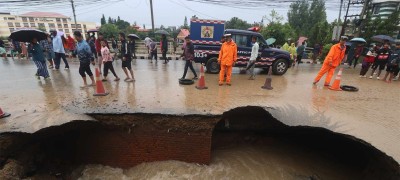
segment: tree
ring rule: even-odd
[[[188,20],[186,16],[185,15],[184,23],[182,27],[180,28],[189,29]]]
[[[369,18],[366,19],[365,25],[362,31],[361,36],[369,40],[372,36],[380,34],[392,36],[395,32],[399,30],[397,25],[399,24],[399,15],[400,11],[396,11],[390,15],[387,19],[382,19],[378,16],[374,19],[371,18],[371,15],[368,15]]]
[[[304,29],[308,30],[306,26],[308,24],[307,19],[308,21],[308,9],[309,5],[307,0],[298,0],[300,1],[293,2],[290,6],[290,8],[287,15],[288,15],[288,21],[291,27],[296,31],[298,35],[304,35],[303,31],[305,31]]]
[[[108,24],[113,24],[113,21],[111,17],[109,17],[108,20]]]
[[[106,24],[101,26],[99,31],[102,33],[105,38],[111,38],[112,36],[117,37],[117,36],[120,31],[116,25],[112,24]]]
[[[122,20],[117,20],[115,24],[118,28],[119,29],[123,31],[124,30],[131,25],[130,24],[130,23],[126,21]]]
[[[101,20],[101,25],[102,25],[106,24],[106,20],[104,15],[103,13]]]
[[[263,19],[267,19],[269,22],[270,23],[280,23],[284,18],[273,9],[269,15],[269,17],[265,16],[264,15]],[[262,21],[263,23],[263,20]]]
[[[251,25],[245,21],[241,19],[238,18],[238,17],[234,17],[232,18],[228,21],[225,24],[225,28],[228,29],[247,29],[251,27]]]
[[[119,15],[117,18],[117,22],[121,20]]]

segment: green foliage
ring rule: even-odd
[[[99,31],[103,34],[104,38],[111,38],[112,36],[117,37],[118,37],[118,34],[120,31],[116,25],[112,24],[106,24],[101,26]]]
[[[189,29],[189,26],[187,17],[185,16],[183,27],[182,25],[181,28],[188,29]]]
[[[294,2],[290,5],[290,9],[288,12],[288,21],[290,25],[295,31],[297,36],[304,36],[308,37],[309,44],[321,43],[325,44],[331,41],[330,36],[331,38],[331,27],[327,20],[325,5],[325,0],[312,0],[311,3],[307,0],[301,0]]]
[[[107,22],[108,24],[112,24],[113,22],[112,18],[110,17],[109,17]]]
[[[275,38],[276,40],[277,41],[273,44],[280,45],[281,45],[285,43],[288,38],[294,38],[296,37],[296,33],[293,28],[289,25],[289,23],[282,24],[281,22],[284,18],[280,15],[274,10],[272,10],[268,17],[264,15],[263,19],[267,19],[270,23],[266,26],[261,26],[261,33],[265,39],[271,38]]]
[[[381,19],[379,16],[372,20],[371,15],[368,15],[369,18],[367,19],[366,20],[364,28],[363,27],[364,31],[362,31],[361,36],[365,38],[367,41],[372,39],[370,39],[370,38],[375,35],[387,35],[392,36],[395,32],[399,30],[398,26],[399,22],[399,15],[400,11],[398,10],[397,10],[388,17],[388,19]]]
[[[243,20],[238,18],[239,17],[234,17],[232,18],[228,21],[225,23],[225,28],[228,29],[247,29],[251,27],[251,24],[250,24]]]
[[[102,25],[106,24],[106,20],[104,15],[103,13],[101,20],[101,25]]]
[[[322,53],[319,59],[322,63],[323,62],[325,58],[329,52],[329,51],[333,45],[332,43],[327,43],[329,44],[326,44],[323,46]]]
[[[269,15],[269,17],[265,16],[264,15],[263,19],[267,19],[269,22],[270,23],[279,23],[284,20],[283,16],[282,16],[277,12],[273,9]]]

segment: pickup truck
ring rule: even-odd
[[[255,63],[256,68],[268,69],[271,65],[273,74],[278,75],[283,75],[291,65],[290,60],[290,55],[288,52],[278,49],[269,47],[261,34],[253,31],[246,30],[228,29],[224,30],[224,26],[220,26],[223,21],[191,19],[191,32],[190,36],[194,45],[195,53],[195,62],[204,64],[208,73],[219,73],[220,69],[218,62],[218,57],[221,46],[221,42],[219,41],[223,34],[232,34],[232,40],[237,44],[238,50],[237,60],[234,67],[246,67],[250,58],[252,48],[251,41],[253,36],[257,37],[257,41],[260,47],[259,52],[261,59]],[[206,39],[213,35],[212,39]],[[218,32],[222,30],[222,32]]]

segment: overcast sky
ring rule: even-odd
[[[200,18],[205,19],[213,19],[228,20],[233,17],[238,17],[245,20],[250,23],[259,22],[264,15],[268,15],[273,8],[287,20],[287,13],[290,3],[286,3],[282,0],[271,0],[271,3],[262,8],[254,9],[246,9],[246,7],[238,8],[234,8],[188,1],[189,0],[153,0],[154,13],[155,19],[155,26],[158,27],[161,25],[168,26],[178,26],[183,24],[184,18],[186,15],[189,19],[192,15],[196,15]],[[122,1],[101,4],[83,5],[76,7],[77,21],[90,21],[100,23],[100,19],[103,13],[106,17],[107,20],[109,16],[116,18],[118,15],[123,19],[132,23],[136,21],[138,25],[142,26],[144,23],[147,29],[151,27],[151,21],[149,0],[120,0]],[[327,0],[327,10],[328,22],[332,22],[333,20],[338,18],[340,2],[340,0]],[[65,6],[64,8],[54,9],[49,9],[44,7],[40,8],[40,11],[45,11],[58,12],[71,17],[72,19],[72,13],[71,6]],[[0,11],[10,10],[14,13],[22,13],[32,11],[38,11],[36,7],[28,8],[24,7],[19,9],[5,9],[0,8]],[[358,8],[350,8],[349,14],[357,14],[362,9]],[[342,19],[345,12],[342,11]],[[278,3],[277,1],[282,1]]]

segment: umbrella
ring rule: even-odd
[[[129,34],[128,37],[131,38],[136,39],[140,39],[139,36],[138,36],[135,34]]]
[[[159,34],[166,35],[170,35],[169,34],[167,31],[163,30],[158,30],[154,33]]]
[[[89,33],[94,33],[100,31],[97,29],[90,29],[86,32]]]
[[[299,47],[302,43],[303,42],[306,40],[308,40],[308,38],[303,36],[301,37],[299,37],[298,41],[298,45]]]
[[[366,40],[362,38],[354,38],[349,41],[351,42],[357,42],[362,43],[366,43]]]
[[[371,39],[375,41],[382,42],[388,41],[390,42],[394,42],[394,39],[392,37],[385,35],[376,35],[371,38]]]
[[[44,32],[39,30],[33,29],[19,29],[21,30],[17,30],[11,33],[10,38],[16,41],[23,42],[31,42],[33,38],[36,38],[38,41],[43,40],[47,38],[47,34]]]
[[[276,39],[274,38],[270,38],[266,40],[267,45],[270,45],[274,43],[275,41],[276,43]]]

